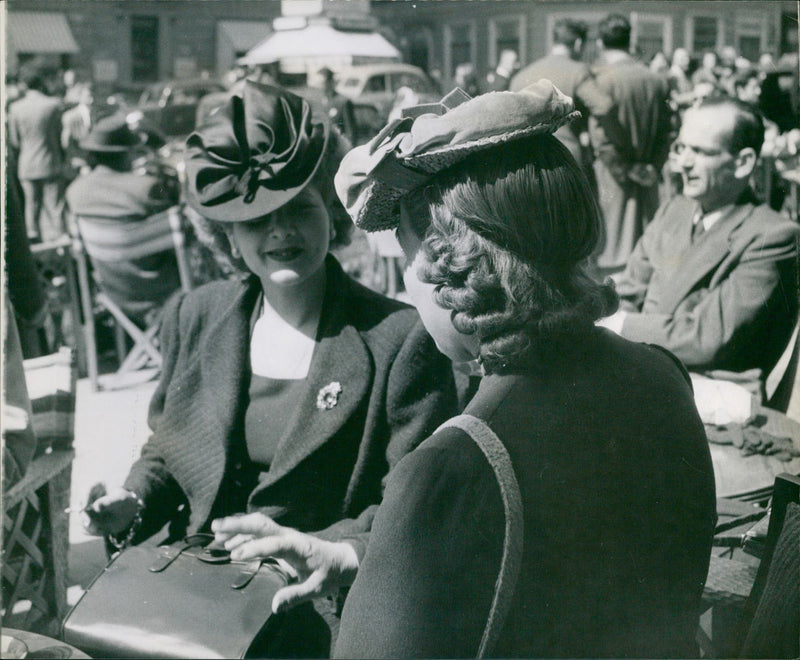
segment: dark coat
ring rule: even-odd
[[[669,104],[669,84],[666,76],[654,73],[625,53],[612,63],[598,67],[595,71],[598,86],[612,98],[615,110],[614,130],[609,132],[609,124],[590,117],[590,132],[595,153],[594,165],[599,195],[599,204],[604,217],[605,235],[602,250],[597,257],[600,268],[623,269],[646,224],[652,219],[659,203],[657,182],[650,186],[639,185],[627,177],[631,167],[651,165],[659,175],[666,161],[671,140],[671,112]]]
[[[746,191],[728,215],[721,218],[693,244],[691,237],[693,219],[700,208],[696,202],[680,195],[663,205],[637,245],[624,273],[617,279],[617,289],[628,312],[620,334],[630,339],[657,344],[670,350],[692,371],[722,370],[740,373],[755,369],[751,379],[757,381],[774,366],[790,338],[798,311],[797,270],[797,242],[800,228],[756,200],[751,191]],[[742,375],[737,380],[748,380]]]
[[[512,77],[509,87],[510,91],[518,91],[542,78],[550,80],[563,93],[573,98],[576,110],[581,111],[581,117],[559,128],[555,134],[568,148],[577,162],[582,163],[584,158],[578,136],[588,129],[588,116],[604,117],[612,110],[613,102],[608,93],[599,88],[589,67],[585,62],[574,60],[567,55],[555,54],[551,53],[529,64]]]
[[[168,305],[162,330],[163,374],[150,406],[149,423],[153,432],[124,484],[142,497],[146,506],[141,538],[153,534],[169,519],[182,519],[177,510],[182,503],[189,532],[207,529],[214,518],[248,510],[262,510],[280,523],[333,540],[345,534],[353,539],[369,530],[375,506],[382,498],[382,480],[395,464],[455,411],[456,401],[450,362],[438,352],[412,308],[374,293],[347,277],[333,258],[329,256],[327,285],[319,331],[305,390],[277,446],[269,471],[260,475],[247,456],[243,425],[250,377],[249,350],[251,316],[262,290],[257,278],[210,283]],[[342,387],[336,406],[321,410],[317,404],[319,391],[334,381]],[[357,552],[364,550],[355,540]]]
[[[676,360],[661,349],[633,343],[598,329],[578,345],[554,351],[551,368],[522,375],[487,376],[465,411],[486,421],[508,449],[521,491],[524,521],[523,564],[510,611],[491,657],[687,657],[693,650],[716,515],[713,469],[702,423],[695,409],[688,376]],[[367,551],[345,605],[335,654],[336,658],[474,657],[484,629],[499,568],[504,532],[504,516],[497,479],[478,446],[459,429],[448,428],[435,434],[402,461],[392,473],[373,526]]]

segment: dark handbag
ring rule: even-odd
[[[169,546],[146,544],[128,547],[113,559],[95,579],[64,620],[62,632],[64,641],[95,657],[111,658],[130,657],[163,658],[240,658],[270,654],[269,648],[280,649],[280,638],[287,628],[284,614],[272,615],[271,608],[273,595],[291,580],[274,559],[234,562],[226,551],[205,548],[214,538],[209,534],[196,534]]]

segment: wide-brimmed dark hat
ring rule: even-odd
[[[549,80],[541,80],[517,92],[492,92],[472,98],[458,87],[437,104],[427,104],[404,109],[402,118],[393,121],[368,143],[351,150],[343,160],[335,177],[337,194],[357,226],[369,232],[395,228],[399,224],[398,201],[409,192],[426,184],[434,175],[464,159],[471,154],[511,141],[542,133],[551,133],[577,116],[572,99],[561,92]]]
[[[111,153],[127,151],[140,144],[139,138],[129,127],[123,115],[113,115],[99,120],[91,130],[87,137],[80,142],[80,146],[83,150],[93,152],[107,152]]]
[[[186,198],[191,207],[208,219],[226,222],[249,221],[266,215],[286,204],[302,190],[314,176],[324,155],[329,133],[327,119],[315,122],[309,101],[280,88],[247,80],[240,94],[233,95],[187,139],[186,165]]]

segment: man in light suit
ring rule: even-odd
[[[7,123],[9,144],[17,156],[18,177],[24,192],[26,226],[29,238],[33,240],[53,240],[65,234],[63,199],[64,194],[62,177],[63,155],[60,141],[62,109],[61,101],[53,96],[56,91],[57,72],[34,63],[23,68],[20,75],[27,88],[26,94],[9,107]]]
[[[595,154],[594,166],[599,194],[599,203],[604,217],[605,237],[596,259],[601,272],[612,273],[623,269],[633,248],[659,204],[658,182],[660,173],[667,157],[671,140],[671,110],[669,104],[669,83],[666,76],[652,72],[629,55],[631,27],[627,19],[619,15],[609,15],[600,24],[598,46],[602,57],[595,71],[598,86],[612,97],[615,108],[614,113],[620,130],[613,133],[596,117],[590,117],[590,135]]]
[[[731,97],[709,98],[687,110],[673,152],[683,180],[683,193],[663,204],[637,244],[624,272],[617,277],[617,289],[623,301],[620,311],[600,323],[629,339],[656,344],[671,350],[692,371],[740,383],[755,393],[762,393],[763,379],[776,362],[789,341],[798,312],[797,251],[800,227],[757,201],[748,183],[763,142],[764,124],[756,107]]]

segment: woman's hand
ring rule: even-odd
[[[229,517],[213,521],[211,528],[215,535],[215,542],[224,542],[225,548],[231,552],[231,558],[238,561],[244,561],[260,557],[272,557],[283,559],[297,572],[300,581],[279,590],[273,599],[272,610],[276,613],[312,599],[334,593],[342,586],[349,586],[354,581],[358,568],[358,558],[352,546],[343,542],[329,542],[291,528],[281,526],[264,514],[255,513],[246,515]]]
[[[118,534],[126,530],[133,524],[140,507],[140,501],[136,494],[122,488],[113,488],[107,492],[104,485],[98,484],[93,486],[89,494],[87,506],[82,514],[84,527],[89,534],[95,535]]]

